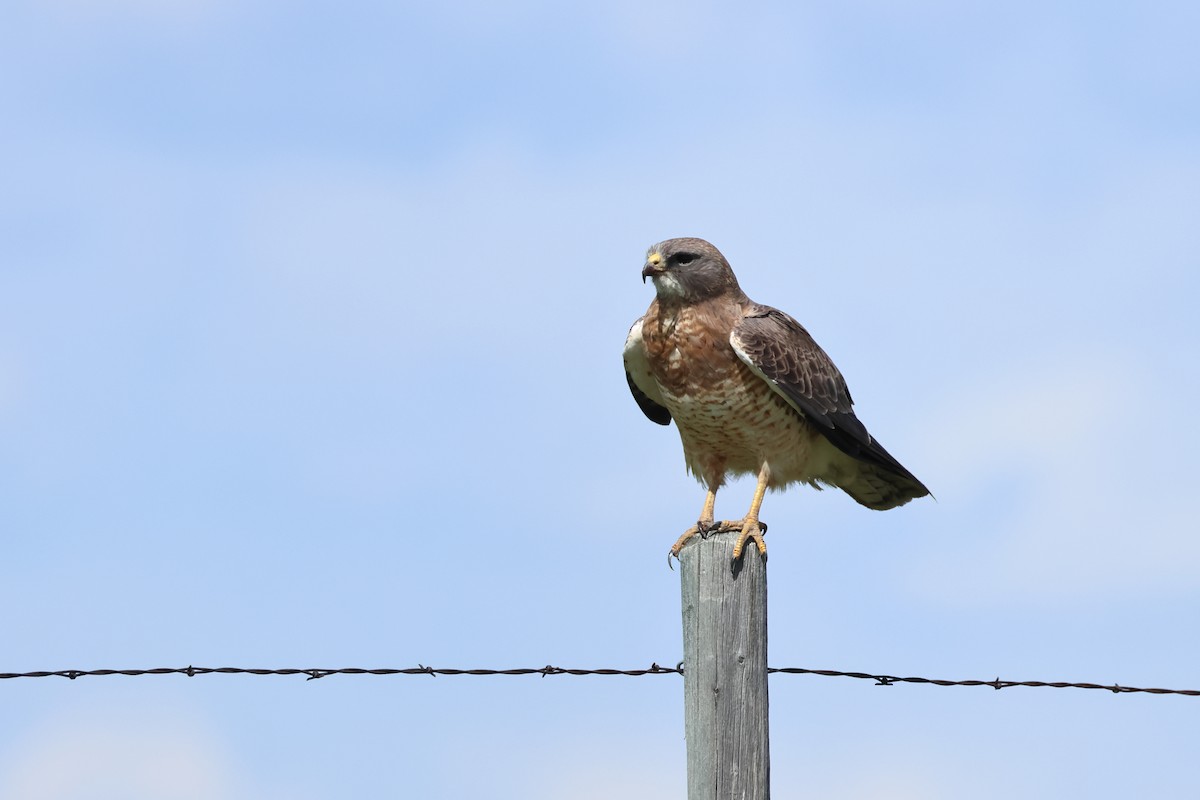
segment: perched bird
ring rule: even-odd
[[[795,483],[837,486],[867,508],[886,511],[928,494],[929,490],[874,439],[853,412],[851,395],[839,370],[798,321],[777,309],[752,302],[741,289],[727,260],[712,244],[696,237],[665,240],[649,249],[641,276],[652,279],[657,294],[645,314],[632,325],[623,352],[628,385],[645,416],[663,426],[675,421],[681,438],[688,470],[707,488],[706,498],[697,524],[683,533],[670,552],[676,556],[691,535],[740,530],[733,556],[739,558],[748,539],[766,552],[759,512],[766,489],[780,489]],[[714,522],[715,494],[730,476],[757,474],[757,485],[749,511],[742,520]]]

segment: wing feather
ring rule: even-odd
[[[848,455],[914,482],[925,494],[929,491],[872,437],[853,411],[853,401],[845,381],[839,370],[802,325],[789,315],[768,306],[754,305],[732,331],[730,341],[739,358],[764,380],[836,447]]]
[[[628,385],[635,400],[645,415],[652,421],[661,425],[668,425],[671,421],[671,414],[666,407],[657,383],[653,376],[642,340],[642,326],[643,318],[639,318],[630,329],[624,348],[624,363]]]

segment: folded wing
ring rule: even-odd
[[[828,356],[798,322],[787,314],[768,306],[756,305],[731,332],[730,341],[739,358],[801,414],[839,450],[873,468],[870,472],[894,486],[879,497],[862,498],[849,486],[841,487],[863,504],[873,507],[893,507],[914,498],[928,494],[928,489],[873,438],[853,412],[853,402],[844,378]]]
[[[631,327],[624,349],[624,359],[627,381],[635,400],[645,415],[654,422],[661,425],[668,425],[671,421],[671,415],[664,403],[659,387],[652,374],[642,339],[642,321],[640,317]]]

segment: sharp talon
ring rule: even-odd
[[[699,524],[686,530],[678,539],[670,549],[668,557],[668,564],[672,555],[678,559],[680,551],[686,542],[700,531]]]
[[[747,541],[752,541],[757,547],[761,556],[766,557],[766,546],[763,538],[766,528],[760,521],[753,520],[743,526],[732,555],[734,561],[739,561]]]
[[[668,567],[673,570],[672,557],[678,560],[682,547],[694,536],[699,535],[702,540],[706,540],[719,533],[741,532],[735,545],[734,558],[739,560],[747,540],[754,541],[761,555],[766,556],[766,547],[762,537],[768,528],[766,524],[756,520],[750,525],[744,520],[734,520],[710,521],[698,520],[696,524],[685,531],[674,544],[668,554]]]

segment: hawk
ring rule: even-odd
[[[670,551],[675,556],[692,535],[740,530],[733,556],[739,558],[748,539],[766,554],[759,512],[766,490],[802,483],[821,489],[823,484],[838,487],[868,509],[887,510],[929,494],[929,490],[878,443],[854,414],[850,392],[839,370],[801,324],[783,311],[751,301],[741,289],[727,260],[711,243],[697,238],[676,238],[651,246],[641,275],[652,280],[657,294],[645,314],[632,325],[623,351],[628,387],[647,418],[665,427],[674,419],[681,437],[687,468],[707,490],[699,521],[679,538]],[[757,484],[748,514],[741,520],[714,522],[715,495],[729,476],[757,474]]]

